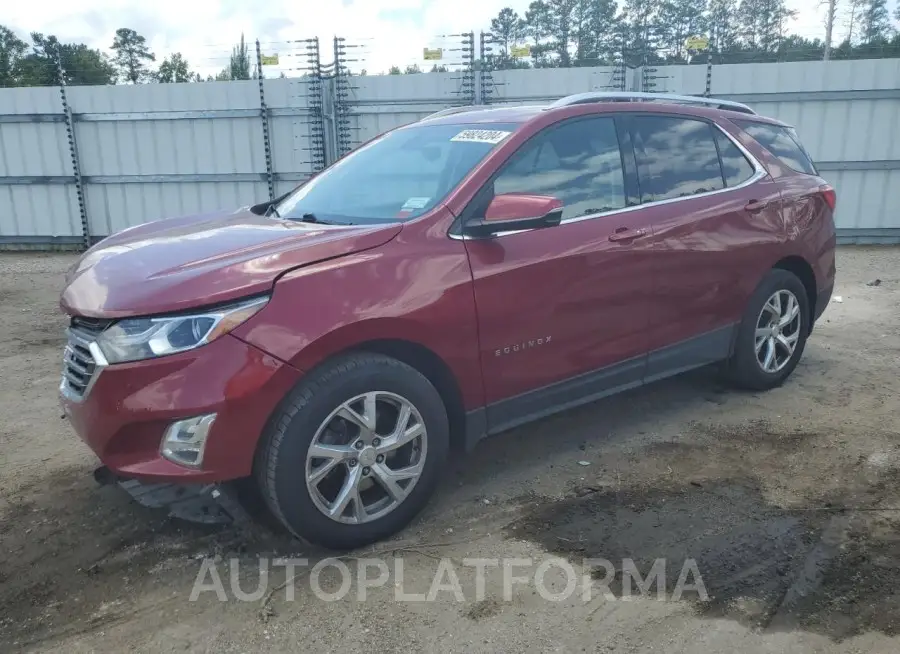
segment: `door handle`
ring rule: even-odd
[[[747,212],[753,213],[758,212],[763,210],[770,205],[768,200],[752,200],[746,204],[744,208]]]
[[[608,240],[612,242],[628,242],[640,237],[647,235],[648,231],[645,229],[634,229],[634,230],[624,227],[620,227],[615,230],[615,232],[609,235]]]

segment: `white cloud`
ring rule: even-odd
[[[242,32],[250,43],[258,37],[267,53],[279,52],[283,62],[297,61],[305,66],[305,44],[295,41],[314,36],[319,36],[323,63],[332,60],[332,37],[336,34],[362,47],[348,50],[348,57],[366,60],[351,67],[376,72],[386,71],[391,65],[421,64],[422,47],[459,47],[457,39],[437,36],[468,31],[478,31],[489,27],[490,19],[507,5],[524,14],[530,0],[314,0],[307,2],[292,0],[271,0],[253,3],[246,0],[155,0],[145,5],[129,0],[85,0],[74,4],[66,0],[46,0],[40,4],[6,2],[2,21],[18,30],[23,37],[30,31],[56,34],[63,41],[79,41],[106,50],[112,42],[116,27],[131,27],[146,36],[159,59],[174,51],[182,52],[194,68],[206,74],[220,70],[227,63],[231,48]],[[808,37],[823,36],[822,11],[817,0],[788,0],[789,6],[800,13],[790,30]],[[459,61],[460,53],[446,53],[451,60]]]
[[[319,36],[323,62],[332,60],[333,35],[343,36],[351,43],[362,44],[366,61],[363,66],[374,72],[419,61],[423,47],[435,45],[436,35],[487,28],[490,20],[502,7],[510,5],[524,12],[528,0],[315,0],[311,3],[282,0],[254,3],[238,0],[154,0],[149,4],[137,4],[130,0],[88,0],[75,4],[62,0],[47,0],[38,6],[20,3],[6,5],[2,21],[17,30],[23,38],[32,31],[54,34],[64,41],[76,40],[97,48],[108,49],[118,27],[129,27],[144,35],[159,58],[174,51],[181,51],[195,68],[212,71],[220,69],[227,63],[231,48],[243,32],[250,43],[258,37],[267,51],[304,53],[305,44],[293,43],[299,39]],[[452,40],[445,40],[448,48]]]

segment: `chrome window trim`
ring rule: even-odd
[[[102,372],[110,364],[95,341],[91,340],[72,328],[66,329],[67,343],[64,352],[64,367],[59,389],[60,394],[70,401],[79,404],[85,400]],[[79,395],[71,391],[65,374],[66,358],[70,354],[72,341],[88,349],[94,361],[94,370],[85,387],[83,393]]]
[[[751,164],[755,173],[749,178],[738,185],[692,195],[649,202],[599,213],[565,219],[560,222],[560,226],[572,223],[626,213],[636,210],[679,202],[701,197],[705,197],[738,190],[754,184],[768,174],[759,161],[732,135],[715,122],[710,123],[730,140],[747,159]],[[499,232],[489,237],[475,237],[464,235],[449,234],[449,237],[455,240],[485,240],[485,238],[497,238],[526,232],[539,231],[534,229],[516,230]],[[698,120],[692,117],[682,117],[687,120]]]

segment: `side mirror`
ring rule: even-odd
[[[535,229],[555,226],[560,224],[563,211],[563,203],[555,197],[510,193],[495,196],[487,207],[485,218],[467,221],[464,230],[466,235],[478,237],[488,237],[499,232]]]

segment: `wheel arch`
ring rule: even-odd
[[[780,269],[790,272],[799,278],[803,285],[806,292],[809,305],[809,316],[807,316],[808,332],[811,332],[815,319],[816,313],[817,291],[817,284],[814,271],[812,267],[803,257],[796,255],[792,255],[783,258],[774,264],[773,269]]]
[[[408,337],[377,334],[388,330],[372,330],[378,335],[356,341],[344,334],[330,334],[331,338],[325,338],[306,349],[302,370],[307,375],[338,358],[354,353],[365,352],[385,355],[409,365],[425,376],[434,386],[443,400],[449,420],[451,447],[464,449],[466,433],[466,406],[460,379],[449,363],[431,347]],[[281,406],[280,402],[271,415],[277,416]]]
[[[351,352],[368,352],[382,354],[398,360],[412,367],[429,379],[440,395],[446,408],[450,429],[451,447],[462,448],[465,442],[466,416],[460,384],[449,365],[435,351],[420,343],[404,339],[386,338],[364,341],[334,356],[338,356]]]

